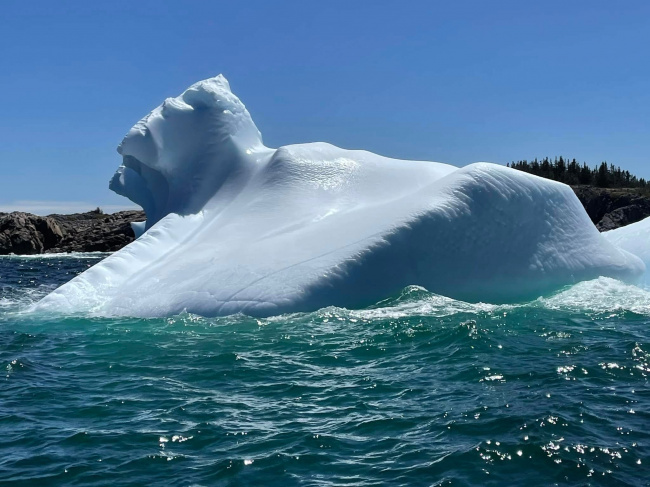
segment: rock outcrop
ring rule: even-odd
[[[143,211],[125,211],[112,214],[103,214],[100,210],[85,213],[66,215],[51,215],[43,217],[21,212],[0,213],[0,255],[15,254],[27,255],[32,254],[68,252],[87,252],[96,251],[109,252],[118,250],[135,239],[130,223],[146,219]]]
[[[641,189],[633,188],[600,188],[592,186],[574,186],[573,189],[580,200],[592,221],[601,232],[610,230],[634,223],[650,216],[650,194]]]
[[[28,213],[18,212],[14,212],[9,214],[0,213],[0,254],[37,254],[42,253],[48,249],[56,247],[64,238],[63,232],[59,226],[52,218],[33,215]]]

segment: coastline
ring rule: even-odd
[[[130,223],[145,220],[144,211],[132,210],[122,211],[111,214],[104,214],[100,209],[88,212],[65,215],[53,214],[46,216],[39,216],[23,212],[0,213],[0,255],[31,255],[78,252],[114,252],[136,239]]]

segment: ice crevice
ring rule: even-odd
[[[643,282],[648,259],[647,242],[650,224],[635,224],[637,230],[601,235],[592,224],[573,191],[565,185],[489,163],[474,163],[461,168],[442,163],[391,159],[365,151],[342,149],[323,142],[267,148],[246,107],[233,93],[222,75],[194,84],[177,98],[168,98],[130,130],[118,148],[123,160],[108,186],[145,209],[147,222],[135,226],[140,238],[54,291],[35,306],[40,310],[138,316],[168,316],[184,311],[208,316],[241,313],[260,316],[297,311],[308,311],[331,305],[350,308],[364,307],[396,294],[409,285],[418,285],[433,293],[470,302],[512,303],[552,293],[575,283],[604,276],[632,283]]]

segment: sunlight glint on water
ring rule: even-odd
[[[31,303],[101,258],[57,257],[43,258],[0,258],[0,363],[4,381],[0,393],[0,480],[16,485],[134,485],[484,485],[490,482],[501,485],[642,485],[650,478],[649,461],[650,293],[609,279],[587,282],[524,305],[469,304],[434,295],[414,286],[368,310],[323,309],[313,313],[285,315],[261,320],[239,315],[211,320],[188,314],[153,320],[47,316],[27,312]]]

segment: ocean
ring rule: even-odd
[[[604,278],[580,284],[532,302],[515,305],[467,304],[411,287],[363,311],[331,308],[264,319],[236,316],[208,319],[186,313],[162,319],[109,318],[89,315],[57,316],[29,312],[30,304],[103,258],[105,254],[75,254],[68,256],[0,257],[0,484],[22,486],[73,485],[96,486],[303,486],[650,485],[650,292]]]

